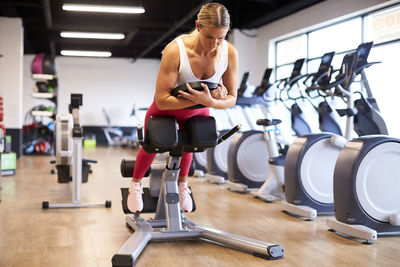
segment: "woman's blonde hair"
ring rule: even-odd
[[[229,28],[230,26],[230,16],[228,11],[225,6],[219,3],[209,3],[207,4],[202,6],[202,7],[197,16],[198,21],[201,26],[216,27],[225,27]]]
[[[212,2],[207,4],[203,5],[197,16],[197,19],[200,26],[213,27],[225,27],[230,28],[230,16],[228,11],[224,5],[217,3]],[[194,30],[189,33],[178,35],[171,43],[180,38],[185,37],[190,37],[195,36],[198,32],[196,27]],[[219,58],[221,48],[217,46],[216,53],[216,58]],[[216,71],[218,62],[217,59],[214,63],[214,68]]]
[[[230,16],[228,11],[225,6],[219,3],[212,2],[207,4],[203,5],[201,9],[197,15],[197,19],[200,25],[200,26],[215,27],[225,27],[230,28]],[[175,38],[172,42],[179,38],[186,36],[192,36],[197,33],[197,29],[195,29],[189,33],[182,34]]]

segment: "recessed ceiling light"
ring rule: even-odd
[[[59,53],[64,56],[73,56],[92,57],[109,57],[112,55],[111,52],[105,51],[89,51],[71,50],[63,50]]]
[[[73,4],[63,4],[62,8],[64,9],[62,10],[73,11],[94,12],[118,13],[124,13],[135,14],[144,13],[145,11],[143,7],[123,6],[101,5],[95,5]]]
[[[64,38],[80,38],[99,39],[111,39],[120,40],[125,38],[125,35],[121,33],[103,33],[83,32],[74,32],[64,31],[60,33],[60,36]]]

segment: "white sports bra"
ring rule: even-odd
[[[180,59],[180,64],[178,73],[178,77],[176,86],[180,85],[187,82],[192,82],[203,81],[207,82],[220,83],[222,79],[222,76],[226,70],[228,66],[228,44],[226,40],[223,40],[218,63],[214,75],[209,78],[205,80],[201,80],[196,77],[195,76],[192,71],[187,53],[182,38],[178,38],[176,41],[178,45],[179,49]]]

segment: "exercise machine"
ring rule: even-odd
[[[81,194],[81,186],[83,182],[87,182],[90,167],[89,163],[97,163],[97,161],[82,159],[82,149],[83,131],[79,119],[79,108],[82,104],[82,94],[71,94],[70,114],[64,115],[58,114],[56,118],[56,164],[58,179],[59,183],[69,183],[72,179],[72,203],[62,203],[52,204],[47,201],[42,202],[42,209],[57,208],[72,208],[89,207],[104,206],[108,208],[111,207],[111,201],[108,200],[103,203],[82,203]]]
[[[357,74],[362,69],[357,69],[358,57],[365,49],[365,45],[360,45],[354,53],[349,54],[344,57],[340,71],[336,77],[336,81],[324,87],[307,88],[311,90],[319,89],[329,95],[346,98],[347,108],[338,110],[339,114],[347,117],[346,124],[345,137],[325,133],[303,136],[297,139],[289,149],[285,165],[285,185],[287,202],[283,206],[283,210],[292,215],[302,217],[308,220],[313,220],[319,214],[331,215],[334,211],[333,190],[333,177],[335,164],[341,150],[350,139],[353,129],[353,115],[361,113],[354,106],[351,85]],[[336,88],[333,92],[330,89]]]
[[[111,145],[116,145],[126,147],[130,147],[135,148],[138,146],[138,142],[137,133],[136,129],[131,130],[128,134],[124,134],[124,132],[121,128],[117,127],[112,127],[111,125],[111,121],[109,116],[105,109],[103,107],[102,111],[107,123],[107,126],[103,128],[103,132],[108,144]],[[138,111],[147,110],[147,108],[142,108],[138,109],[137,110],[136,105],[134,105],[131,112],[130,117],[137,119],[136,115]]]
[[[332,186],[333,172],[336,160],[342,148],[351,137],[353,119],[352,117],[355,113],[352,99],[351,84],[355,77],[355,70],[358,54],[355,52],[344,56],[339,73],[336,77],[335,81],[321,88],[325,93],[333,96],[346,97],[347,109],[341,111],[347,116],[345,137],[330,133],[323,133],[311,134],[298,137],[295,141],[289,148],[286,158],[284,167],[286,202],[283,203],[283,210],[289,214],[312,220],[319,214],[332,214],[334,208],[333,201],[333,190]],[[334,92],[329,91],[333,88],[335,88]],[[319,87],[309,88],[315,90]]]
[[[335,218],[328,218],[327,223],[331,231],[340,233],[363,240],[367,244],[371,244],[376,240],[379,235],[400,235],[400,208],[398,204],[400,201],[399,189],[400,183],[398,176],[400,172],[399,159],[400,161],[400,140],[392,137],[376,135],[372,135],[355,139],[347,143],[340,153],[335,167],[333,181],[333,190],[335,206]]]
[[[379,134],[388,135],[388,132],[386,124],[380,113],[378,105],[372,93],[365,71],[365,69],[376,64],[378,64],[381,62],[368,62],[368,57],[373,44],[373,42],[367,42],[369,43],[360,44],[357,50],[359,55],[355,73],[361,77],[360,81],[362,88],[361,88],[364,93],[360,93],[360,99],[358,99],[353,103],[358,111],[354,118],[354,129],[356,133],[360,136],[375,134]]]
[[[225,115],[225,121],[229,122],[224,130],[220,132],[221,136],[228,131],[229,128],[234,126],[238,121],[242,126],[242,132],[262,132],[255,129],[257,128],[252,117],[257,116],[263,117],[262,112],[259,108],[258,104],[262,103],[262,96],[269,84],[268,81],[271,75],[272,69],[266,69],[263,76],[260,86],[256,87],[251,85],[247,82],[249,77],[249,72],[245,72],[242,78],[238,92],[236,105],[231,108],[223,110],[221,115]],[[220,145],[212,148],[207,149],[207,169],[208,173],[206,177],[210,183],[217,184],[224,184],[227,182],[228,172],[228,152],[232,138]],[[264,171],[268,172],[268,168]]]
[[[398,191],[400,184],[397,175],[399,173],[400,143],[399,139],[383,135],[370,135],[355,139],[347,143],[340,153],[335,167],[333,181],[333,193],[335,205],[335,219],[330,217],[327,221],[330,231],[341,233],[348,236],[363,240],[365,244],[372,244],[381,235],[400,235],[400,210],[399,206],[400,198]],[[367,98],[360,98],[357,106],[359,113],[355,123],[359,125],[354,129],[359,133],[387,133],[387,129],[381,116],[378,107],[369,87],[364,69],[378,62],[367,63],[367,57],[373,43],[366,43],[360,56],[357,73],[361,75],[363,84],[367,92]]]
[[[256,191],[251,191],[251,193],[255,195],[256,198],[269,202],[277,200],[282,200],[285,198],[284,187],[284,163],[286,155],[285,153],[279,153],[277,146],[272,144],[276,143],[275,136],[276,131],[270,126],[277,125],[282,121],[278,120],[267,121],[269,120],[259,120],[258,123],[263,123],[265,129],[264,131],[271,157],[267,160],[270,167],[271,174],[260,188]],[[329,83],[331,72],[331,62],[335,52],[325,53],[322,57],[320,65],[317,72],[309,75],[303,83],[306,84],[307,80],[312,79],[312,85],[320,85]],[[321,130],[334,131],[340,128],[335,120],[330,107],[325,101],[320,104],[318,108],[320,126]],[[322,108],[322,103],[325,103]]]
[[[135,230],[133,234],[112,258],[113,267],[128,266],[136,265],[138,258],[148,242],[173,241],[193,239],[198,239],[233,248],[249,253],[255,256],[271,259],[278,259],[284,257],[284,249],[279,245],[220,231],[197,225],[181,214],[179,204],[179,196],[177,183],[180,161],[183,152],[201,152],[222,142],[239,130],[239,126],[235,127],[218,139],[214,117],[193,117],[187,121],[185,129],[177,130],[175,117],[149,117],[146,127],[144,140],[141,126],[138,127],[138,134],[140,142],[144,150],[150,153],[169,152],[169,156],[162,177],[158,177],[160,190],[158,200],[154,201],[154,205],[151,210],[156,213],[154,219],[145,220],[138,214],[126,217],[126,225]],[[127,201],[127,189],[123,195],[123,203]],[[144,201],[144,212],[151,203]],[[191,87],[201,89],[201,85],[191,84]],[[151,179],[158,178],[152,175]],[[146,190],[144,195],[150,191]],[[127,172],[132,173],[133,169]],[[143,197],[147,201],[147,196]]]
[[[345,138],[341,138],[337,135],[333,136],[329,133],[322,133],[319,135],[308,135],[296,140],[295,145],[289,149],[290,153],[290,160],[285,168],[285,184],[287,201],[283,206],[283,210],[290,214],[304,218],[307,220],[313,220],[318,214],[325,215],[331,215],[334,213],[333,184],[333,177],[335,164],[341,150],[349,139],[350,141],[353,128],[359,135],[372,134],[383,134],[387,133],[386,125],[375,106],[377,107],[363,70],[376,63],[368,63],[367,60],[372,43],[366,43],[358,46],[356,53],[355,65],[350,68],[350,57],[345,55],[339,75],[336,77],[336,81],[328,85],[309,87],[307,91],[316,90],[322,91],[326,94],[346,99],[347,109],[338,109],[339,115],[347,117],[346,122]],[[353,93],[351,89],[351,84],[357,75],[360,75],[362,85],[367,86],[369,90],[367,99],[364,98],[360,92],[361,98],[353,102]],[[344,72],[345,68],[352,69],[352,74]],[[368,98],[376,105],[369,105]],[[349,61],[346,68],[345,61],[347,57]],[[336,88],[334,92],[329,88]],[[344,80],[347,75],[348,81]]]
[[[269,80],[271,75],[272,69],[267,68],[264,73],[260,86],[256,87],[251,97],[242,97],[237,99],[237,105],[241,107],[246,114],[246,118],[253,127],[249,130],[240,132],[232,138],[229,148],[227,158],[228,172],[227,189],[237,192],[239,187],[243,184],[252,188],[260,186],[265,180],[271,172],[268,164],[265,164],[265,160],[270,157],[270,151],[268,145],[265,141],[261,125],[256,123],[256,120],[268,116],[268,113],[264,106],[265,104],[263,97],[265,93],[271,86]]]
[[[276,136],[279,131],[277,127],[281,122],[281,120],[271,118],[269,113],[267,119],[258,119],[256,124],[264,127],[264,131],[248,131],[240,133],[234,136],[229,148],[228,157],[228,189],[235,192],[245,193],[252,192],[258,197],[269,202],[284,198],[283,185],[283,168],[284,156],[280,155],[281,149],[279,143],[276,139]],[[288,90],[298,82],[305,75],[301,75],[301,69],[305,59],[300,59],[295,62],[290,78],[280,80],[274,83],[278,88],[281,84],[285,84],[283,90]],[[293,121],[302,121],[301,127],[307,125],[305,121],[302,117],[302,113],[299,107],[296,114],[292,114],[292,126],[299,128],[299,123],[293,123]],[[263,106],[268,104],[264,99],[264,95],[271,86],[263,90],[258,96],[257,102]],[[294,131],[300,132],[304,129],[298,129]],[[280,99],[283,96],[280,91]]]
[[[343,135],[341,127],[338,122],[338,118],[336,110],[332,108],[330,103],[328,103],[327,98],[334,99],[333,97],[325,94],[318,90],[320,88],[325,88],[329,83],[331,79],[333,71],[333,67],[331,65],[335,52],[330,52],[324,54],[321,58],[321,62],[317,72],[308,76],[306,80],[302,83],[307,86],[307,92],[310,99],[310,103],[318,113],[319,129],[323,132],[328,132],[340,135]],[[324,100],[319,103],[317,108],[312,102],[312,100],[322,98]],[[307,85],[307,81],[312,78],[310,85]],[[312,96],[312,93],[316,93],[316,95]]]

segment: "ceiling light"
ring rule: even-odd
[[[100,33],[80,32],[74,32],[64,31],[60,33],[61,37],[68,38],[80,38],[99,39],[111,39],[120,40],[125,38],[125,35],[121,33]]]
[[[73,56],[92,57],[109,57],[112,55],[111,52],[105,51],[88,51],[70,50],[63,50],[59,53],[64,56]]]
[[[94,5],[72,4],[63,4],[62,8],[64,9],[62,10],[73,11],[94,12],[118,13],[126,13],[135,14],[144,13],[145,11],[143,7],[123,6],[101,5]]]

